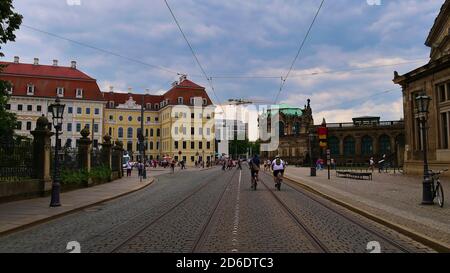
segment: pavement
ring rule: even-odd
[[[314,253],[321,252],[366,253],[373,249],[367,248],[376,241],[382,253],[399,252],[433,252],[433,250],[389,228],[370,220],[318,196],[309,193],[294,183],[283,185],[281,192],[274,192],[273,180],[269,175],[261,174],[257,192],[250,189],[250,172],[246,167],[241,171],[236,169],[223,171],[218,167],[202,171],[178,171],[173,174],[168,173],[158,176],[156,183],[123,197],[112,200],[0,237],[0,253],[54,253],[68,252],[69,242],[78,242],[82,253],[107,253],[111,252],[152,253],[192,253]]]
[[[286,170],[285,177],[307,187],[317,193],[346,205],[347,208],[352,208],[383,223],[402,231],[414,237],[418,236],[432,244],[436,243],[450,250],[450,201],[442,209],[438,205],[430,206],[421,205],[422,191],[422,177],[408,176],[400,174],[390,174],[374,172],[373,181],[363,181],[337,177],[333,170],[331,174],[331,180],[328,180],[327,170],[317,171],[317,177],[309,177],[310,169],[290,167]],[[445,196],[450,196],[450,180],[446,178],[441,182],[444,188]]]
[[[0,235],[12,232],[62,216],[75,211],[87,208],[91,206],[117,198],[144,188],[154,182],[154,176],[167,172],[169,171],[159,168],[150,171],[150,176],[141,182],[137,176],[137,172],[133,172],[133,176],[124,178],[108,183],[99,185],[92,187],[61,193],[60,198],[62,205],[61,207],[49,208],[50,197],[44,197],[17,201],[0,204]]]

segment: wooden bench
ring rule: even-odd
[[[357,172],[343,171],[337,171],[336,173],[337,177],[348,178],[352,179],[365,180],[372,180],[373,178],[373,177],[372,173]]]

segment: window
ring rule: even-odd
[[[35,88],[33,84],[28,84],[27,87],[27,95],[34,95]]]
[[[119,138],[123,138],[123,129],[124,128],[120,127],[118,129],[118,136]]]
[[[194,105],[194,99],[192,96],[190,99],[190,104],[193,105]]]
[[[91,112],[89,107],[88,106],[85,110],[87,115],[89,115]]]
[[[23,109],[23,105],[19,104],[17,109],[18,111],[22,111]]]
[[[195,161],[195,157],[193,156],[190,157],[192,163],[193,162]]]
[[[183,149],[187,149],[187,142],[185,141],[183,141]]]
[[[442,143],[441,148],[444,149],[449,149],[449,138],[450,134],[449,125],[449,120],[450,112],[444,112],[446,113],[441,113],[441,117],[442,127],[441,125],[442,131]]]
[[[331,154],[334,155],[338,155],[340,154],[339,139],[337,137],[333,136],[328,139],[328,142]]]
[[[362,138],[361,147],[361,151],[363,155],[372,155],[373,153],[373,141],[371,137],[369,136],[365,136]]]
[[[132,128],[128,128],[127,131],[127,138],[131,139],[132,137],[133,139],[133,129]]]
[[[78,123],[76,125],[76,131],[79,132],[81,131],[81,125],[82,124]]]
[[[83,89],[78,88],[77,90],[76,88],[76,98],[83,98]]]
[[[22,122],[20,121],[17,122],[17,128],[16,126],[17,130],[22,130]]]
[[[113,121],[114,119],[113,115],[110,115],[109,117],[109,121]]]
[[[151,122],[151,117],[147,117],[147,122]]]
[[[27,111],[32,111],[32,107],[33,109],[32,105],[27,105]]]
[[[141,128],[137,128],[137,136],[136,134],[137,138],[140,138],[141,136],[141,132],[142,134]]]
[[[155,122],[158,122],[159,121],[159,117],[155,117]]]
[[[438,91],[439,101],[441,102],[445,102],[447,100],[446,95],[446,87],[445,89],[446,85],[444,84],[438,86]]]
[[[352,156],[355,155],[355,139],[352,137],[348,137],[344,139],[344,155],[348,156]]]
[[[156,102],[154,105],[154,109],[157,109],[155,110],[159,109],[159,106]]]
[[[211,130],[210,128],[207,128],[207,136],[210,136]]]
[[[195,149],[195,142],[191,141],[191,149]]]
[[[97,133],[99,132],[99,128],[98,124],[94,123],[94,132]]]
[[[112,127],[109,127],[109,136],[112,136]]]
[[[114,104],[115,106],[114,102],[115,101],[109,101],[109,108],[114,108]]]
[[[150,150],[153,150],[154,148],[154,144],[151,140],[150,145]]]
[[[146,110],[151,110],[151,103],[146,103]]]
[[[141,118],[140,115],[137,119],[138,122],[141,122]]]
[[[195,128],[193,127],[191,127],[191,135],[194,135],[195,133]]]
[[[390,139],[390,137],[386,135],[382,135],[379,140],[379,148],[380,154],[389,154],[391,150]]]
[[[119,116],[119,121],[123,121],[123,116]]]
[[[129,123],[130,122],[133,120],[132,116],[129,116],[128,119]]]
[[[81,107],[77,107],[77,114],[82,114],[82,108]]]
[[[73,112],[73,107],[68,107],[68,114],[72,114]]]
[[[207,104],[207,99],[203,98],[203,105],[206,106]]]
[[[159,144],[161,143],[157,142],[156,143],[156,149],[159,150]]]
[[[153,137],[154,135],[154,130],[152,127],[150,130],[150,137]]]
[[[90,129],[90,124],[89,123],[85,125],[85,129],[86,127],[89,131]]]
[[[59,97],[63,97],[64,95],[64,88],[60,87],[58,87],[57,90],[57,96]]]
[[[280,121],[279,124],[279,134],[280,138],[281,136],[285,136],[285,125],[284,123]]]
[[[178,104],[183,104],[183,97],[178,97],[178,101],[177,99]]]
[[[176,141],[174,143],[174,149],[178,149],[179,147],[179,143],[180,142]]]
[[[198,131],[200,136],[204,135],[203,134],[203,128],[201,127],[197,128],[200,129]]]
[[[158,130],[157,128],[157,137],[160,137],[160,133],[161,133],[159,128]]]
[[[67,130],[68,132],[72,132],[72,123],[68,123],[67,126]]]
[[[147,129],[145,129],[145,135],[147,138],[149,134],[149,130]]]
[[[207,145],[207,149],[211,149],[211,144],[208,140]]]
[[[199,144],[199,149],[203,149],[203,142],[201,141],[197,144]]]
[[[95,115],[99,115],[100,113],[100,109],[99,108],[95,108],[94,113]]]
[[[13,86],[10,82],[9,84],[11,84],[6,88],[6,92],[11,95],[13,91]]]
[[[193,113],[191,113],[191,119],[194,119],[195,118],[195,114]]]
[[[32,123],[31,122],[27,122],[26,125],[26,130],[30,131],[32,126]]]
[[[37,111],[40,112],[42,111],[42,106],[41,105],[37,105]]]

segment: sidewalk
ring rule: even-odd
[[[309,177],[310,168],[299,168],[291,167],[286,170],[285,176],[320,193],[344,203],[361,211],[365,212],[394,225],[422,236],[450,248],[450,180],[441,181],[443,185],[447,202],[442,209],[438,205],[432,206],[425,206],[421,205],[422,193],[422,177],[413,176],[407,176],[399,174],[381,174],[374,172],[373,181],[362,181],[336,177],[335,171],[331,172],[331,180],[327,180],[327,171],[317,171],[317,177]]]
[[[60,197],[62,205],[61,207],[53,208],[49,208],[50,197],[37,198],[0,204],[0,235],[2,235],[32,225],[47,221],[64,215],[76,211],[110,200],[117,198],[144,188],[154,182],[154,176],[166,173],[162,170],[154,174],[151,172],[150,177],[140,182],[136,172],[133,172],[133,176],[128,178],[126,177],[109,183],[87,188],[61,193]]]

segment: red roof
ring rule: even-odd
[[[159,103],[164,100],[168,99],[170,105],[174,105],[178,104],[178,98],[182,97],[185,105],[190,104],[190,98],[195,97],[201,97],[207,99],[208,106],[213,104],[204,88],[189,80],[185,79],[172,88],[163,95],[145,95],[144,102],[145,100],[145,104],[150,103],[152,104]],[[107,101],[113,101],[116,107],[120,104],[124,104],[132,96],[133,100],[139,105],[141,104],[143,94],[138,94],[107,92],[103,92],[104,99]]]
[[[55,98],[57,93],[57,88],[64,88],[64,98],[76,99],[76,89],[83,89],[83,100],[93,100],[102,101],[103,97],[95,79],[90,77],[77,69],[67,67],[26,64],[20,64],[5,62],[0,62],[0,64],[7,65],[0,74],[0,79],[11,82],[13,86],[13,95],[18,96],[27,96],[27,85],[32,84],[35,88],[33,97],[48,97]]]
[[[37,65],[20,63],[4,62],[0,62],[0,65],[7,65],[7,67],[3,69],[3,74],[8,74],[28,76],[43,77],[67,78],[74,79],[91,80],[95,80],[84,73],[75,68],[59,66],[41,65]]]

